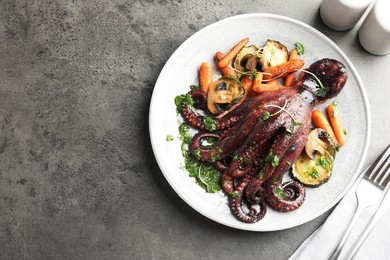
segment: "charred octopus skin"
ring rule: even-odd
[[[221,117],[215,117],[217,131],[211,132],[206,130],[204,123],[204,117],[186,105],[182,107],[181,115],[186,122],[195,128],[201,130],[194,136],[190,145],[190,151],[197,151],[198,159],[202,161],[215,164],[216,168],[221,171],[223,191],[229,196],[229,203],[232,214],[239,220],[248,223],[256,222],[264,217],[266,210],[266,204],[276,210],[285,212],[294,210],[300,207],[305,199],[305,189],[300,183],[293,181],[283,182],[283,175],[289,169],[305,147],[311,123],[310,117],[315,105],[320,103],[339,94],[346,82],[347,78],[346,69],[341,62],[331,59],[322,59],[313,63],[306,71],[308,71],[294,86],[271,92],[266,92],[254,97],[248,98],[241,104]],[[211,145],[202,145],[205,139],[212,137],[217,141]]]

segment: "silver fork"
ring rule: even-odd
[[[332,254],[329,259],[333,260],[337,259],[341,252],[356,222],[360,216],[363,211],[368,207],[376,203],[379,195],[377,196],[367,196],[366,190],[369,190],[371,185],[373,185],[383,190],[384,190],[390,179],[389,176],[390,154],[390,144],[376,160],[370,167],[365,170],[363,175],[358,179],[359,183],[356,189],[356,196],[358,201],[358,205],[354,214],[353,218],[343,236],[334,250]],[[361,181],[366,180],[368,181]]]

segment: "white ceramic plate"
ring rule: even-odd
[[[184,42],[174,53],[166,63],[156,83],[150,105],[149,124],[151,141],[156,159],[166,179],[181,198],[198,212],[215,221],[234,228],[253,231],[269,231],[287,229],[307,222],[321,215],[337,203],[346,192],[361,169],[367,152],[370,133],[370,115],[368,102],[362,82],[353,65],[342,51],[328,38],[313,28],[301,22],[281,16],[266,14],[247,14],[233,17],[217,22],[197,32]],[[337,155],[332,178],[325,184],[317,188],[307,188],[306,202],[296,211],[285,213],[277,212],[269,208],[265,217],[259,222],[252,224],[241,223],[232,216],[228,207],[228,199],[222,192],[215,194],[209,194],[195,184],[195,180],[189,177],[187,172],[181,169],[183,158],[181,153],[178,129],[178,122],[181,118],[177,116],[174,101],[175,96],[186,93],[191,84],[198,84],[198,67],[204,60],[214,64],[213,57],[218,50],[225,53],[240,40],[246,37],[250,37],[250,43],[259,46],[263,45],[267,39],[278,40],[290,49],[294,48],[294,42],[301,42],[305,47],[305,53],[303,57],[307,65],[321,58],[334,58],[344,63],[347,69],[349,77],[346,86],[339,96],[334,99],[338,101],[344,127],[348,132],[348,142]],[[175,136],[174,141],[166,142],[167,135]],[[324,110],[324,105],[317,108]]]

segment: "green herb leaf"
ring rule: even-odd
[[[322,166],[321,167],[325,169],[329,168],[329,167],[331,163],[326,157],[320,157],[318,161],[318,164]]]
[[[316,95],[320,97],[325,97],[329,89],[327,88],[321,88],[316,91]]]
[[[274,168],[278,166],[279,164],[279,160],[278,156],[275,155],[271,163],[271,164]]]
[[[292,124],[294,126],[298,126],[303,124],[301,122],[293,121]]]
[[[301,43],[297,42],[295,44],[295,48],[297,51],[299,55],[303,55],[305,51],[305,48],[304,47]]]
[[[199,86],[195,85],[190,85],[190,89],[193,90],[198,90],[201,88]]]
[[[281,188],[277,188],[273,190],[274,194],[280,199],[286,198],[284,197],[286,196]]]
[[[274,153],[270,152],[269,153],[266,157],[265,160],[271,162],[271,164],[273,167],[277,167],[279,164],[279,160],[278,156],[272,154]]]
[[[185,170],[189,173],[189,176],[195,178],[196,183],[208,193],[215,193],[221,190],[221,186],[220,182],[221,176],[220,172],[211,165],[200,162],[196,159],[191,156],[188,149],[188,145],[191,141],[192,137],[189,131],[189,126],[184,122],[179,125],[179,139],[182,140],[181,148],[182,154],[184,158],[184,164],[181,168]],[[198,158],[200,155],[200,151],[194,151],[194,156]]]
[[[262,116],[262,120],[268,120],[270,117],[271,116],[269,112],[267,111],[265,111]]]
[[[169,133],[166,137],[166,141],[173,141],[174,139],[174,137],[170,134]]]
[[[259,179],[263,179],[264,177],[264,172],[263,171],[259,171],[259,176],[258,174]]]
[[[239,195],[237,191],[235,191],[231,193],[230,196],[234,198],[238,196]]]
[[[317,167],[313,167],[312,170],[309,175],[311,175],[309,176],[315,179],[319,178],[320,176],[320,174],[316,168]]]
[[[175,97],[174,101],[177,109],[177,112],[181,112],[182,110],[182,106],[186,104],[187,105],[190,107],[192,107],[194,104],[194,102],[189,94],[183,94]]]
[[[211,118],[212,117],[205,116],[203,119],[203,123],[205,124],[205,128],[210,131],[215,131],[217,126],[217,121]]]
[[[201,153],[200,150],[193,150],[193,154],[199,161],[201,157]]]

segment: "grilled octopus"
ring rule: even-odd
[[[190,152],[197,152],[199,161],[211,163],[221,172],[222,189],[228,196],[231,213],[239,220],[248,223],[253,223],[262,219],[266,213],[267,205],[276,210],[285,212],[295,210],[301,206],[305,199],[305,189],[302,184],[295,181],[283,182],[284,173],[288,170],[301,153],[306,143],[311,123],[310,117],[315,105],[338,95],[346,83],[347,77],[345,66],[337,60],[325,58],[317,61],[310,65],[306,72],[294,86],[271,92],[266,92],[254,97],[249,97],[236,108],[221,116],[215,117],[216,122],[216,131],[211,132],[207,130],[204,124],[204,117],[195,110],[184,104],[181,113],[184,120],[190,125],[200,130],[194,136],[189,147]],[[205,145],[205,141],[210,138],[218,140],[211,145]]]

